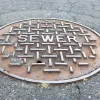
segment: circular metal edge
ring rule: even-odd
[[[99,68],[98,68],[95,70],[91,72],[90,73],[76,78],[63,80],[55,81],[50,81],[36,80],[26,78],[22,77],[12,74],[11,74],[4,69],[2,68],[0,68],[0,71],[5,74],[18,79],[29,82],[40,83],[50,83],[54,84],[61,83],[69,83],[81,80],[89,77],[94,75],[100,71],[100,67],[99,65]],[[40,21],[41,20],[45,19],[49,20],[53,20],[66,21],[79,25],[84,27],[90,30],[100,37],[100,34],[94,30],[90,28],[89,27],[76,22],[65,20],[53,18],[43,18],[41,19],[40,17]],[[21,20],[10,23],[5,25],[1,27],[0,26],[0,30],[6,27],[15,23],[17,23],[30,20],[35,20],[39,19],[39,18],[33,18],[35,19],[30,18],[30,19]]]

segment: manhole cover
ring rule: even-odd
[[[79,24],[67,21],[51,19],[33,19],[31,20],[26,20],[10,24],[1,28],[0,33],[0,52],[1,50],[0,57],[0,70],[5,73],[16,78],[28,81],[35,82],[56,83],[60,83],[71,82],[83,79],[88,77],[98,72],[99,72],[100,68],[99,69],[100,63],[100,34],[96,32],[89,28]]]

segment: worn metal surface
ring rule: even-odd
[[[0,48],[1,52],[0,57],[0,65],[1,63],[0,70],[3,72],[11,76],[24,80],[34,82],[56,83],[60,83],[71,82],[83,79],[95,74],[96,73],[100,71],[100,67],[99,69],[100,64],[99,59],[100,61],[100,36],[98,33],[91,29],[82,25],[77,24],[72,22],[54,19],[34,19],[30,20],[26,20],[7,25],[1,28],[0,33]]]

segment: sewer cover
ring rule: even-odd
[[[13,23],[5,26],[0,29],[0,71],[6,74],[14,77],[20,79],[33,82],[50,83],[64,83],[76,81],[89,77],[100,71],[100,34],[91,29],[87,27],[73,22],[54,19],[32,19],[30,20],[26,20],[18,22]]]

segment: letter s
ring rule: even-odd
[[[27,35],[19,35],[18,38],[18,42],[26,42],[27,40]]]

